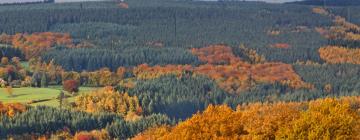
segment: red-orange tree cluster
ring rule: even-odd
[[[13,103],[3,104],[1,101],[0,103],[0,116],[3,115],[7,115],[11,117],[12,117],[17,113],[25,112],[26,110],[26,106],[20,103]]]
[[[285,43],[278,43],[270,45],[270,47],[274,48],[287,49],[291,47],[289,44]]]
[[[237,62],[240,61],[240,58],[235,56],[232,51],[231,47],[224,45],[210,45],[210,46],[202,48],[194,48],[190,51],[200,59],[200,61],[205,62],[209,64],[232,64]]]
[[[198,49],[192,49],[192,52],[198,56],[201,61],[209,63],[208,64],[197,66],[199,67],[194,67],[187,65],[175,65],[157,66],[151,67],[147,65],[141,65],[133,69],[133,72],[138,79],[152,79],[157,78],[163,75],[169,74],[173,74],[180,76],[188,71],[190,71],[195,74],[204,75],[208,76],[217,82],[219,86],[230,93],[236,94],[248,89],[257,83],[273,83],[277,82],[288,85],[294,88],[312,88],[312,85],[303,82],[300,76],[296,74],[291,65],[283,63],[258,63],[252,64],[243,61],[239,58],[234,55],[230,47],[222,45],[216,45]],[[223,65],[218,65],[219,63],[223,63]]]
[[[19,48],[25,55],[26,59],[30,59],[31,58],[40,56],[43,52],[47,51],[50,48],[56,45],[63,45],[69,47],[73,47],[71,35],[67,34],[60,33],[46,32],[42,32],[40,33],[27,34],[25,33],[18,33],[14,35],[4,35],[6,34],[1,35],[0,40],[1,43],[5,43],[12,44],[14,48]]]
[[[73,139],[76,140],[104,140],[111,139],[107,131],[105,130],[92,130],[94,131],[86,132],[87,131],[78,132],[76,133]]]
[[[74,93],[79,91],[79,85],[78,81],[74,80],[67,80],[63,82],[63,88],[64,90],[69,92],[70,93]]]
[[[301,77],[294,71],[291,65],[283,63],[274,63],[254,64],[252,65],[248,63],[244,62],[240,62],[230,65],[203,65],[194,69],[195,73],[200,74],[204,74],[212,78],[218,83],[220,87],[231,93],[238,93],[252,87],[255,83],[272,83],[279,82],[283,84],[289,85],[290,87],[297,88],[313,88],[311,84],[306,83],[302,81]]]

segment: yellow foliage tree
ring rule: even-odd
[[[282,133],[279,133],[279,138],[288,139],[349,139],[353,139],[358,130],[356,129],[356,125],[359,125],[359,116],[356,111],[351,108],[349,103],[342,103],[334,99],[327,99],[323,100],[310,102],[308,110],[301,113],[301,117],[297,120],[294,121],[290,127],[286,127],[282,129]]]
[[[75,100],[75,109],[94,113],[94,112],[98,111],[103,112],[109,112],[116,113],[124,117],[128,115],[133,117],[127,119],[129,119],[130,120],[141,115],[142,113],[140,105],[137,97],[132,97],[130,96],[126,93],[121,93],[117,92],[111,87],[106,87],[100,90],[92,91],[89,93],[78,96]]]
[[[334,64],[345,63],[356,64],[360,64],[360,49],[354,49],[342,47],[334,46],[326,46],[328,47],[323,47],[319,49],[320,58],[321,58],[327,62],[327,63]]]
[[[250,133],[245,137],[252,139],[275,139],[279,129],[285,126],[289,126],[292,120],[301,116],[299,110],[304,106],[300,103],[286,103],[268,104],[264,104],[256,103],[246,106],[238,107],[237,111],[242,111],[243,115],[241,119],[243,120],[245,126],[245,130]]]
[[[238,106],[236,112],[224,105],[218,106],[210,105],[203,113],[198,113],[189,119],[171,128],[167,126],[161,126],[156,128],[152,128],[140,134],[133,139],[138,140],[153,139],[160,140],[177,139],[181,140],[200,139],[257,139],[261,140],[266,139],[288,139],[292,140],[305,139],[358,139],[360,136],[359,127],[360,129],[360,97],[345,97],[347,98],[335,99],[329,98],[325,99],[321,99],[309,102],[295,103],[283,103],[267,104],[255,103],[247,105]]]
[[[210,105],[203,113],[199,113],[195,115],[191,118],[181,123],[177,126],[172,129],[171,133],[166,134],[161,138],[166,139],[224,139],[238,139],[242,136],[248,133],[244,130],[244,126],[240,118],[241,118],[242,112],[235,112],[229,107],[224,105],[220,106],[216,106]]]
[[[139,134],[135,137],[131,139],[133,140],[155,140],[159,139],[171,131],[171,127],[167,125],[161,125],[163,126],[153,127],[151,128],[142,133]]]

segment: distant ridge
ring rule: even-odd
[[[360,0],[303,0],[305,1],[289,2],[285,3],[288,4],[294,4],[311,5],[315,5],[320,6],[324,5],[329,6],[355,6],[360,5]]]

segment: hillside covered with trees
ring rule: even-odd
[[[313,139],[359,139],[360,118],[359,114],[360,80],[360,7],[349,1],[332,0],[324,7],[322,1],[308,1],[280,4],[274,4],[262,2],[228,1],[127,0],[122,1],[111,1],[93,2],[10,4],[0,5],[0,139],[66,139],[85,140],[130,139],[138,140],[161,139]]]

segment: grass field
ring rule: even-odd
[[[11,97],[5,92],[5,88],[0,88],[0,101],[4,102],[5,103],[18,102],[23,103],[27,103],[34,100],[47,100],[49,101],[38,102],[30,105],[34,106],[41,105],[57,107],[59,104],[57,99],[56,101],[56,98],[59,94],[61,90],[61,86],[51,86],[48,88],[13,88],[13,96]],[[97,89],[98,88],[90,87],[80,87],[80,93],[78,94],[84,93],[84,92]],[[74,101],[75,97],[71,97],[67,99],[69,102]]]

